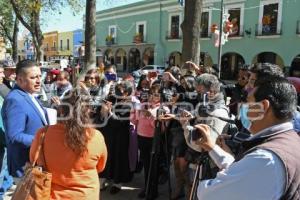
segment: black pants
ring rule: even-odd
[[[138,147],[140,151],[140,158],[143,164],[144,168],[144,176],[145,186],[146,188],[148,176],[150,165],[151,154],[153,138],[145,137],[138,135]]]

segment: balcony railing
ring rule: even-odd
[[[51,47],[50,50],[53,51],[57,51],[57,47]]]
[[[278,35],[282,35],[282,25],[278,31],[278,27],[277,23],[276,25],[260,25],[256,24],[256,33],[255,31],[256,36],[269,36]]]
[[[300,20],[298,20],[297,23],[297,28],[296,33],[300,35]]]
[[[108,46],[116,44],[116,38],[112,38],[109,40],[105,40],[105,44]]]
[[[166,40],[181,39],[182,39],[182,37],[179,32],[171,32],[167,31],[166,34]]]
[[[71,49],[67,47],[61,47],[57,50],[62,51],[70,51]]]

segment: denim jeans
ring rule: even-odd
[[[7,150],[6,148],[2,148],[1,150],[0,148],[0,162],[1,166],[0,179],[0,200],[2,200],[5,193],[8,189],[10,189],[13,184],[13,177],[9,175],[7,163]]]

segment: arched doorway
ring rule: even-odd
[[[141,63],[140,52],[137,48],[134,48],[130,49],[129,53],[129,57],[128,62],[129,72],[131,72],[140,68],[141,67]]]
[[[233,53],[227,53],[222,56],[221,65],[221,79],[226,80],[235,80],[237,76],[239,67],[240,67],[245,64],[245,60],[244,59],[240,54],[232,52]]]
[[[125,72],[127,69],[127,61],[126,52],[125,50],[120,48],[120,49],[117,50],[115,56],[115,64],[117,68],[117,71],[121,71]]]
[[[143,66],[148,65],[153,65],[154,63],[154,49],[151,47],[147,48],[146,48],[143,54]]]
[[[284,67],[284,63],[282,58],[277,54],[272,52],[262,52],[255,56],[252,62],[252,64],[261,63],[270,63],[275,64],[283,68]]]
[[[109,64],[115,64],[113,51],[111,49],[107,49],[104,54],[104,63]]]
[[[206,52],[201,52],[200,55],[200,65],[203,65],[205,67],[212,67],[213,65],[213,61],[210,55]]]
[[[300,54],[296,56],[293,60],[291,64],[290,71],[290,76],[299,77],[300,77]]]
[[[169,57],[169,66],[180,66],[181,64],[181,53],[176,51],[177,52],[172,52]]]

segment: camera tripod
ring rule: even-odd
[[[209,166],[209,158],[208,154],[203,152],[199,157],[197,160],[197,165],[195,173],[193,180],[193,182],[189,198],[189,200],[195,200],[197,196],[197,190],[199,183],[202,179],[204,177],[203,175],[204,173],[202,172],[207,172],[205,171],[209,170],[207,166]]]

